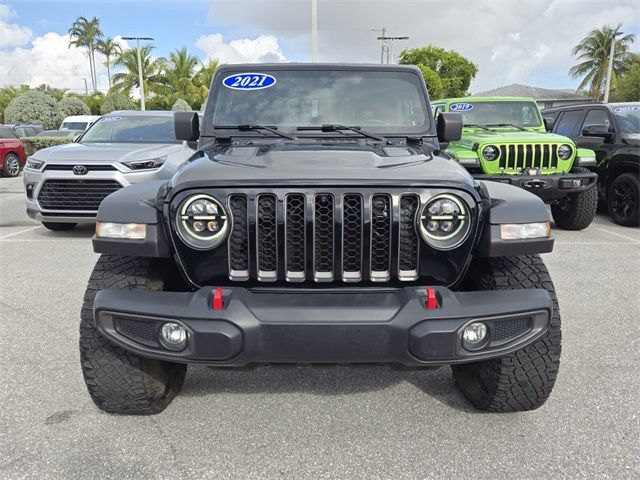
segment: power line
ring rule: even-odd
[[[405,36],[387,36],[385,26],[381,29],[372,29],[372,31],[381,32],[381,35],[376,38],[381,41],[381,50],[380,63],[384,64],[386,59],[386,64],[395,63],[395,57],[393,51],[393,42],[399,40],[407,40],[411,37]]]

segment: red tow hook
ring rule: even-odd
[[[437,309],[437,303],[436,292],[434,288],[430,287],[429,286],[426,290],[427,296],[426,305],[427,309]]]
[[[216,288],[213,292],[212,309],[215,310],[219,310],[223,309],[224,305],[223,298],[223,293],[222,288]]]

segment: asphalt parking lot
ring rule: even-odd
[[[456,389],[448,368],[431,371],[397,371],[384,367],[347,368],[265,367],[247,372],[217,371],[191,366],[183,391],[164,413],[151,417],[118,417],[100,413],[87,396],[79,366],[78,335],[79,312],[85,286],[97,256],[91,249],[92,225],[63,233],[49,232],[24,214],[22,179],[0,179],[0,478],[84,478],[346,479],[507,478],[511,479],[580,478],[640,479],[640,341],[640,230],[615,226],[603,214],[584,232],[555,231],[556,251],[545,256],[558,292],[563,322],[563,347],[561,371],[550,401],[538,411],[518,414],[484,414],[473,410]]]

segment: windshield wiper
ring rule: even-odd
[[[518,125],[510,123],[499,123],[497,124],[488,124],[485,126],[490,127],[513,127],[515,128],[523,131],[527,131],[528,130]]]
[[[324,124],[320,126],[297,127],[297,131],[303,131],[320,130],[323,132],[334,132],[351,131],[359,134],[363,136],[374,140],[381,141],[385,141],[386,139],[361,130],[360,127],[354,126],[347,126],[339,124]]]
[[[274,127],[267,126],[263,125],[253,124],[242,124],[244,125],[230,126],[225,125],[219,126],[214,126],[213,129],[236,129],[240,131],[256,131],[263,130],[271,133],[280,137],[285,138],[289,140],[297,140],[297,138],[277,131]]]
[[[478,124],[469,123],[465,123],[463,126],[465,127],[478,128],[488,131],[491,131],[491,129],[490,129],[485,126]]]

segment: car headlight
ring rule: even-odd
[[[492,145],[489,145],[484,147],[482,151],[482,155],[484,159],[490,161],[494,160],[499,156],[499,152],[498,148]]]
[[[573,150],[570,145],[563,144],[558,147],[557,153],[559,158],[563,160],[566,160],[571,157]]]
[[[166,162],[166,157],[161,157],[145,160],[138,160],[127,162],[122,162],[124,165],[133,170],[146,170],[155,169],[160,167]]]
[[[441,250],[449,250],[454,248],[461,244],[467,237],[469,233],[471,225],[468,209],[465,202],[456,196],[448,194],[439,194],[432,198],[423,206],[419,221],[419,229],[424,241],[434,248]]]
[[[44,163],[44,161],[42,161],[36,160],[32,158],[28,158],[25,167],[26,168],[30,169],[39,170],[43,167]]]
[[[197,194],[189,197],[182,202],[179,207],[176,220],[177,231],[181,239],[187,244],[195,249],[206,250],[218,246],[225,238],[229,229],[229,221],[225,210],[221,203],[211,196],[204,194]]]

